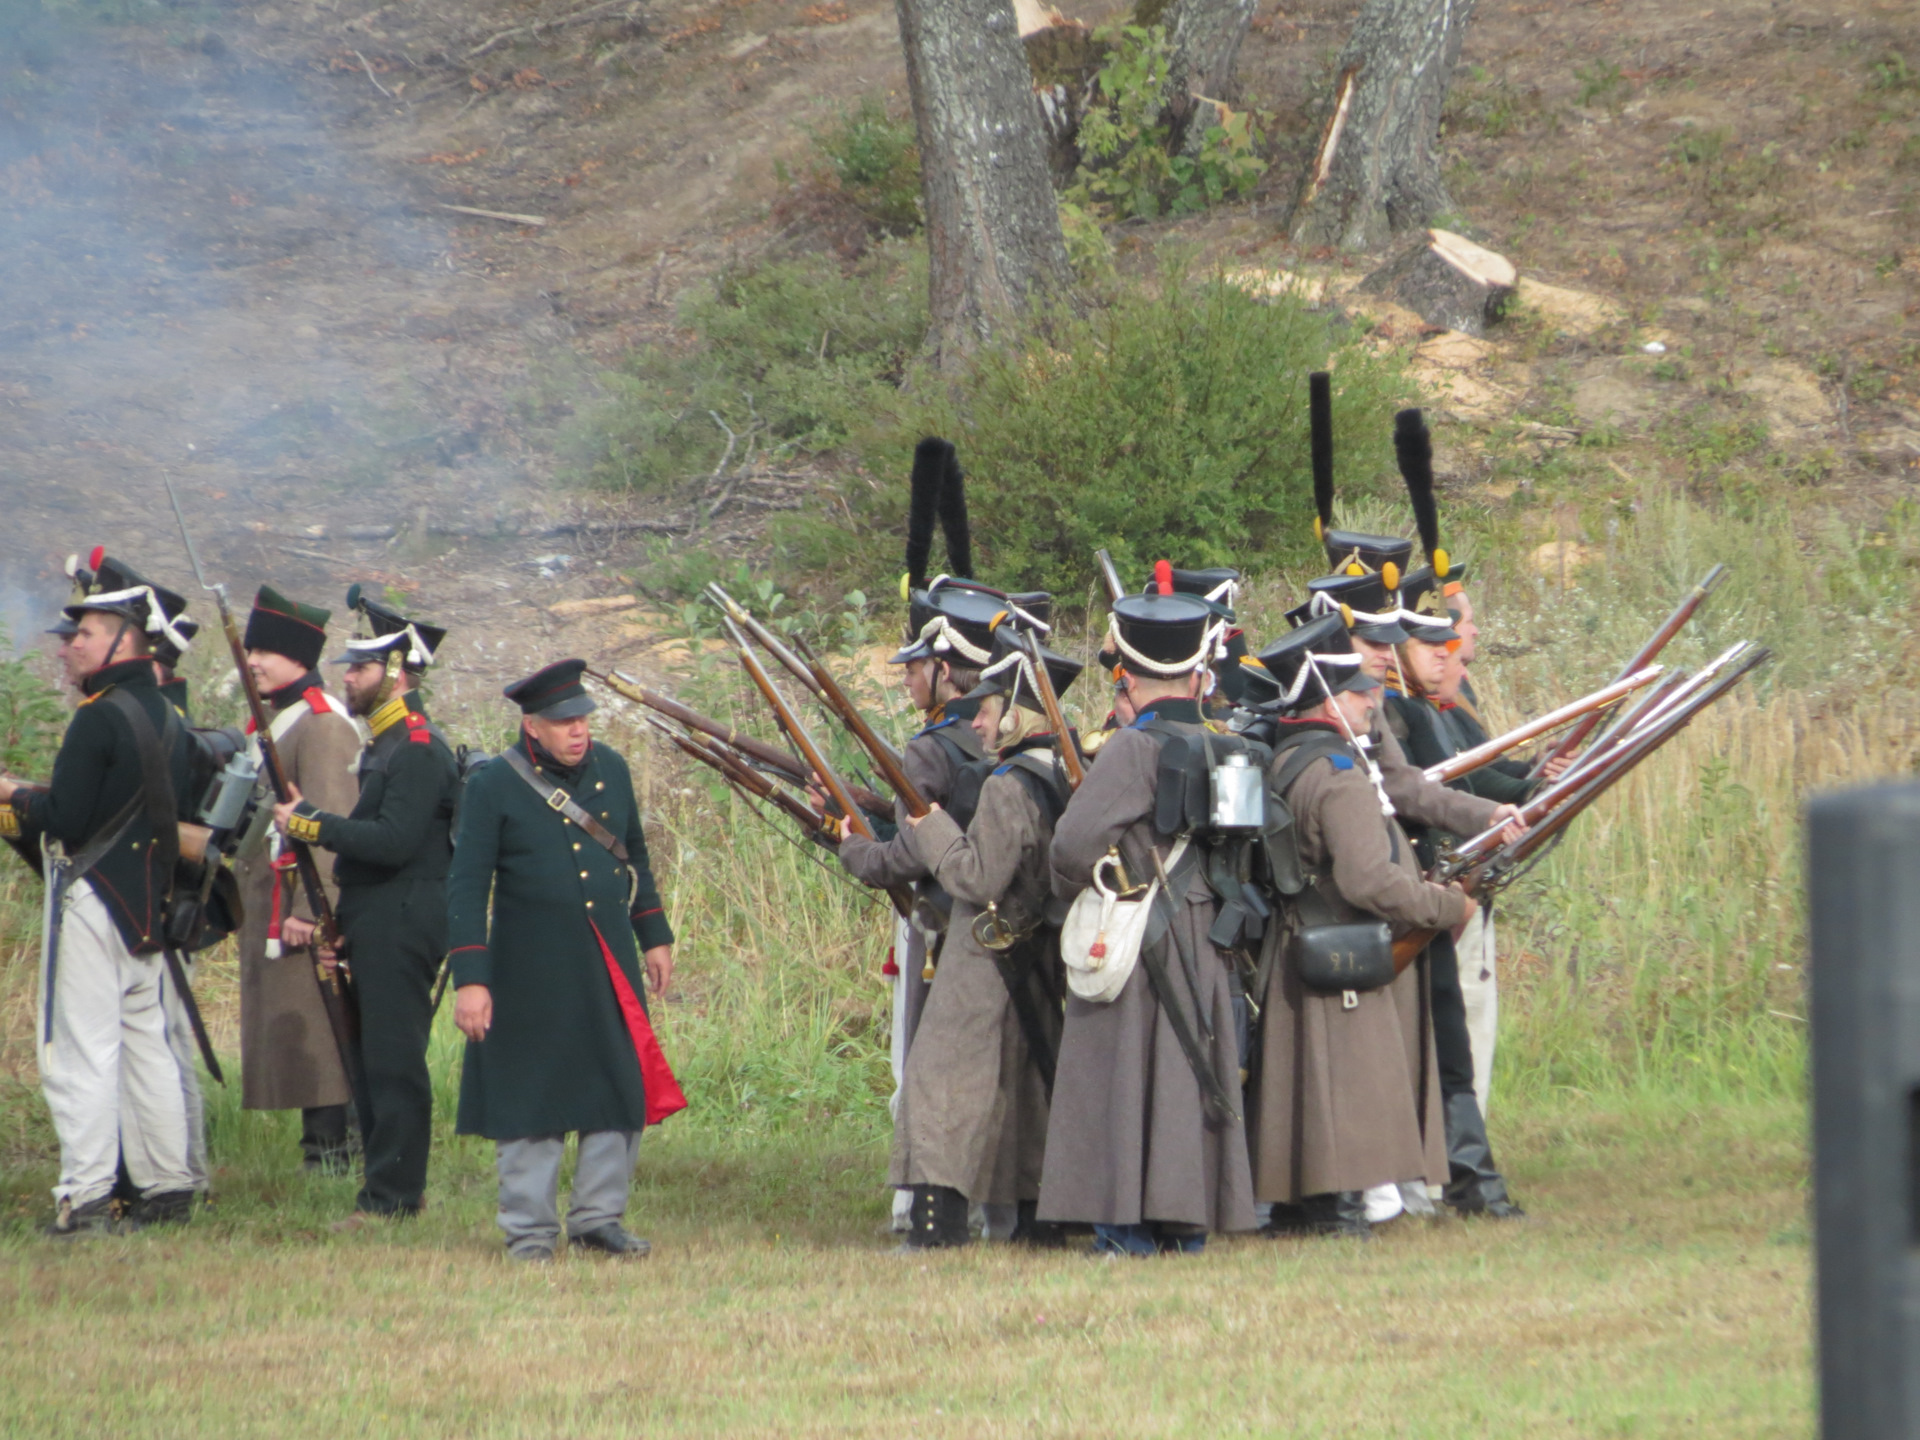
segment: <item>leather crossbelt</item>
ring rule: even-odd
[[[629,903],[637,891],[638,877],[632,866],[625,845],[588,811],[573,800],[566,790],[537,771],[518,748],[508,748],[502,756],[519,777],[536,793],[547,806],[577,826],[615,857],[628,870],[630,882]]]

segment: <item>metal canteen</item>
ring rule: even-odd
[[[1246,754],[1230,754],[1211,769],[1211,828],[1216,831],[1259,831],[1266,824],[1266,788],[1264,771],[1250,764]]]

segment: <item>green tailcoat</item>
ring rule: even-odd
[[[487,763],[466,784],[448,889],[452,982],[490,986],[493,1006],[492,1028],[484,1041],[466,1046],[457,1130],[498,1140],[576,1131],[642,1130],[647,1106],[639,1065],[595,932],[602,936],[636,996],[644,996],[639,950],[673,942],[651,870],[627,763],[616,751],[596,742],[588,753],[577,782],[563,788],[624,843],[640,881],[629,906],[628,873],[612,854],[546,804],[503,759]]]

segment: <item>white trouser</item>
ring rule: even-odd
[[[1456,945],[1459,975],[1473,1064],[1474,1092],[1484,1117],[1489,1111],[1491,1077],[1496,1042],[1498,1006],[1494,923],[1485,907],[1476,910]]]
[[[182,995],[169,974],[164,988],[167,1010],[167,1039],[180,1069],[187,1126],[188,1167],[196,1191],[205,1191],[209,1184],[204,1100],[199,1077],[199,1049]],[[179,956],[183,975],[190,986],[194,982],[195,957],[184,953]]]
[[[131,1179],[144,1195],[192,1189],[195,1183],[188,1156],[187,1083],[168,1036],[170,984],[162,955],[131,956],[103,903],[83,878],[66,895],[54,988],[52,1038],[39,1049],[42,1087],[61,1146],[61,1175],[53,1197],[79,1208],[110,1193],[122,1149]]]

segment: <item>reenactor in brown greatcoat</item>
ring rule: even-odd
[[[1048,1100],[1061,1021],[1056,935],[1046,916],[1049,893],[1046,864],[1055,824],[1069,797],[1023,647],[1011,641],[1012,624],[1003,622],[981,684],[968,698],[978,702],[974,732],[998,763],[984,781],[969,825],[939,806],[902,826],[927,872],[952,900],[942,954],[907,1062],[894,1140],[890,1181],[912,1192],[908,1246],[921,1248],[967,1244],[970,1205],[1015,1207],[1014,1240],[1043,1238],[1035,1220],[1046,1134]],[[1041,651],[1056,693],[1063,692],[1083,668],[1073,660]]]
[[[314,918],[292,866],[292,853],[273,832],[264,846],[242,854],[237,868],[245,910],[239,950],[243,1108],[302,1111],[302,1169],[345,1174],[351,1163],[347,1112],[352,1092],[315,978],[312,945]],[[318,808],[343,815],[355,808],[362,739],[345,703],[325,690],[319,672],[330,611],[292,601],[268,586],[259,588],[243,637],[249,666],[270,711],[275,744],[287,778]],[[325,866],[328,900],[337,903],[337,886]]]
[[[1207,1233],[1252,1230],[1256,1224],[1245,1131],[1234,1102],[1240,1065],[1235,1020],[1236,979],[1229,963],[1208,937],[1219,911],[1193,846],[1182,846],[1186,817],[1161,826],[1156,804],[1163,748],[1209,735],[1199,700],[1222,633],[1210,606],[1193,596],[1163,593],[1121,597],[1113,605],[1108,636],[1137,718],[1107,739],[1056,828],[1049,862],[1055,898],[1070,902],[1094,885],[1096,866],[1125,873],[1117,883],[1145,887],[1169,867],[1161,908],[1164,924],[1141,948],[1139,962],[1111,1000],[1069,995],[1057,1067],[1038,1215],[1042,1221],[1093,1224],[1097,1253],[1137,1255],[1202,1249]]]

